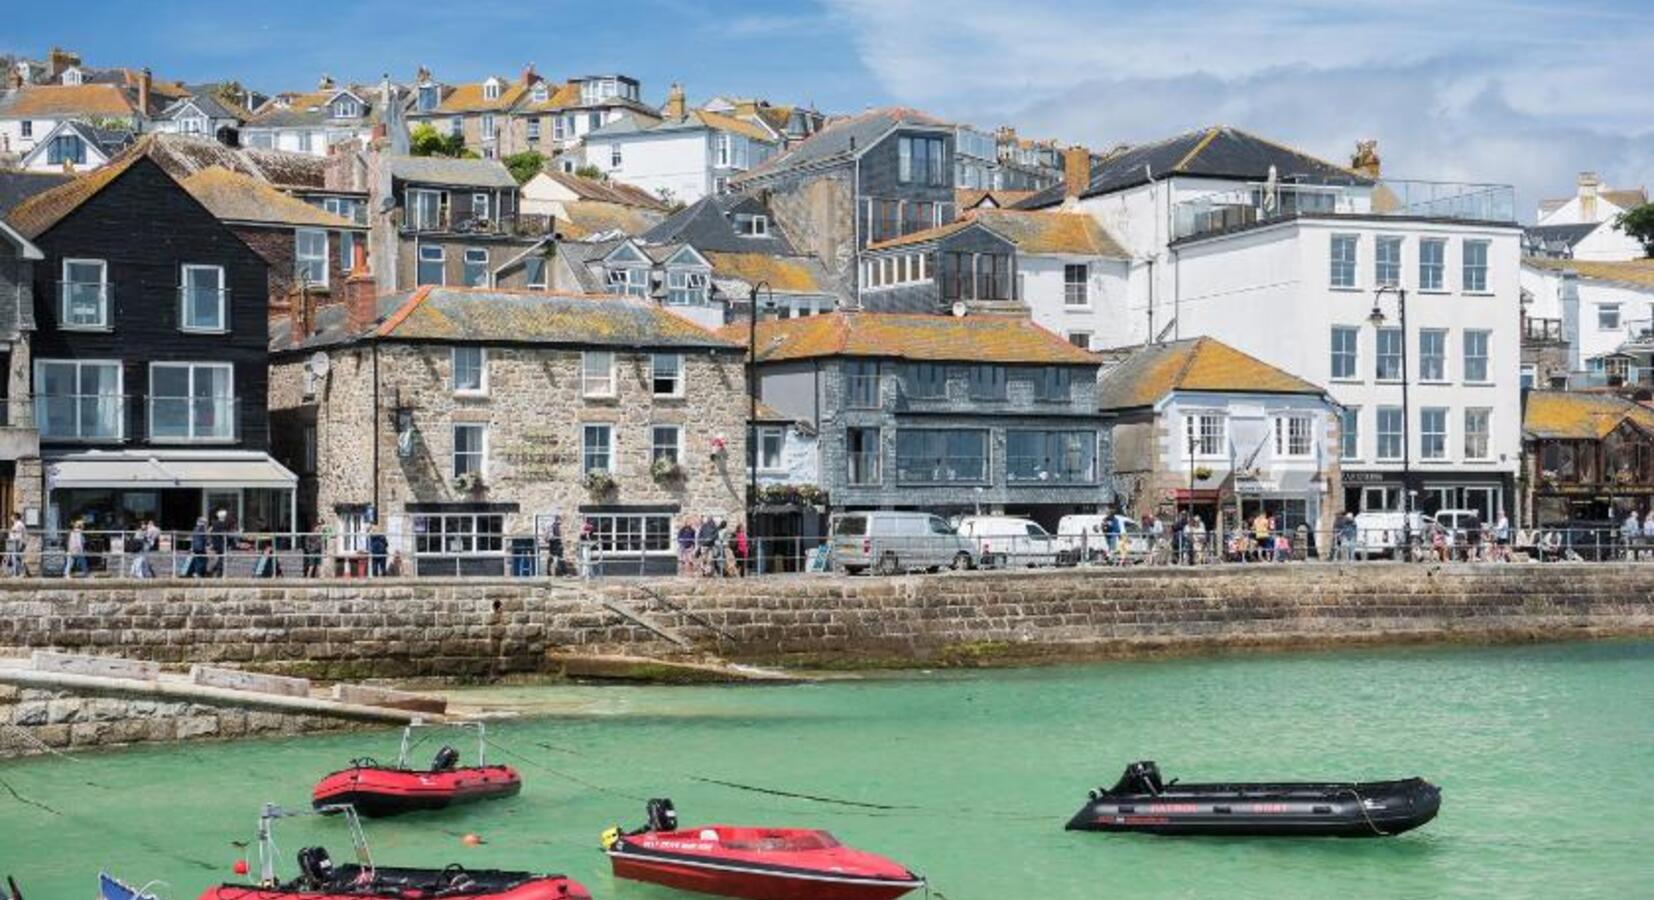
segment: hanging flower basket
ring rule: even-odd
[[[663,457],[655,460],[651,466],[651,476],[658,482],[671,482],[684,480],[685,472],[678,462],[669,458]]]
[[[452,485],[455,491],[466,494],[475,494],[485,490],[486,486],[479,472],[467,472],[453,478]]]
[[[589,494],[595,498],[605,497],[613,493],[617,487],[617,483],[611,474],[605,471],[595,470],[589,472],[584,476],[583,483]]]
[[[710,455],[713,460],[717,460],[723,457],[727,452],[727,439],[724,435],[720,434],[711,438],[710,443]]]
[[[1193,474],[1196,479],[1202,481],[1209,480],[1213,475],[1213,470],[1205,466],[1199,466],[1194,469]]]

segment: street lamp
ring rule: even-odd
[[[756,368],[756,328],[760,310],[759,296],[761,288],[768,296],[768,306],[774,306],[773,289],[767,281],[759,281],[753,285],[749,294],[749,340],[747,366],[747,375],[749,399],[749,416],[747,426],[747,440],[749,479],[746,509],[746,528],[753,547],[755,561],[759,541],[755,529],[755,508],[758,485],[759,448],[757,444],[757,408],[759,397],[759,389]]]
[[[1403,514],[1403,541],[1408,555],[1412,552],[1410,485],[1410,416],[1408,385],[1408,363],[1406,317],[1406,289],[1395,285],[1381,285],[1375,291],[1374,304],[1368,318],[1377,332],[1387,319],[1380,305],[1385,293],[1392,293],[1397,297],[1398,319],[1400,335],[1400,376],[1403,420],[1402,425],[1402,486]]]

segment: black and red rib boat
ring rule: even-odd
[[[1440,788],[1420,778],[1374,782],[1299,782],[1179,784],[1177,780],[1164,784],[1154,761],[1133,762],[1113,788],[1093,790],[1087,803],[1067,824],[1067,830],[1139,832],[1166,835],[1382,837],[1398,834],[1424,825],[1436,817],[1441,801]]]
[[[459,766],[459,752],[450,746],[443,746],[435,755],[430,768],[426,770],[411,769],[408,764],[414,730],[425,724],[417,720],[405,728],[397,763],[387,767],[370,758],[352,759],[350,767],[325,776],[313,789],[313,805],[317,810],[347,803],[368,817],[383,817],[412,811],[441,809],[452,805],[515,795],[521,791],[521,777],[511,766],[486,764],[486,739],[482,723],[455,723],[455,727],[475,728],[478,736],[477,765]]]
[[[652,883],[686,891],[752,900],[893,900],[925,885],[924,879],[883,856],[845,846],[824,830],[742,827],[715,825],[680,830],[671,800],[651,800],[648,804],[649,825],[628,834],[612,828],[602,838],[616,877]]]

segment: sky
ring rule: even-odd
[[[1595,170],[1613,187],[1654,186],[1654,92],[1648,89],[1654,40],[1651,0],[1388,0],[1382,3],[1312,0],[807,0],[447,0],[294,0],[241,7],[218,0],[159,0],[149,3],[83,1],[72,4],[23,4],[0,21],[0,50],[40,57],[54,43],[80,51],[89,65],[149,65],[159,77],[193,81],[233,78],[266,91],[310,88],[324,72],[340,80],[410,79],[420,64],[449,82],[519,74],[528,62],[548,78],[619,71],[642,79],[646,100],[661,103],[671,82],[681,82],[693,101],[721,94],[754,95],[841,113],[897,103],[989,129],[1010,123],[1022,134],[1105,149],[1217,123],[1242,128],[1342,163],[1360,138],[1377,138],[1386,177],[1515,184],[1524,220],[1541,197],[1571,195],[1578,171]]]

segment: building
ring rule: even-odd
[[[3,357],[3,375],[0,380],[4,395],[0,397],[0,515],[9,526],[14,512],[23,513],[31,527],[40,527],[43,501],[43,472],[41,467],[39,434],[30,397],[31,335],[34,329],[34,268],[45,260],[43,252],[4,219],[9,208],[4,199],[25,185],[7,185],[18,176],[0,174],[0,353]]]
[[[1099,512],[1112,498],[1106,469],[1108,432],[1097,402],[1098,359],[1023,318],[996,316],[949,316],[843,312],[801,318],[760,321],[755,335],[759,399],[784,417],[804,423],[818,435],[820,487],[831,510],[916,509],[946,515],[979,512],[1032,516],[1053,530],[1062,514]],[[719,333],[731,341],[746,341],[747,325],[738,322]]]
[[[150,124],[150,129],[159,132],[205,136],[233,146],[240,144],[240,127],[251,117],[251,113],[210,86],[208,89],[196,91],[173,102],[155,116]]]
[[[534,149],[549,159],[558,159],[555,168],[564,172],[575,172],[582,155],[571,152],[579,149],[587,135],[627,116],[637,117],[642,121],[660,117],[659,113],[641,99],[641,84],[637,79],[621,74],[605,74],[571,78],[559,85],[545,84],[543,89],[534,90],[510,117],[510,144],[515,150]]]
[[[741,192],[760,192],[782,228],[802,250],[822,260],[831,275],[853,296],[859,295],[857,281],[861,252],[865,247],[954,221],[955,213],[954,127],[921,112],[888,107],[837,121],[778,156],[730,180],[731,189]]]
[[[683,88],[674,84],[659,117],[630,114],[585,135],[584,159],[587,165],[596,168],[607,178],[622,180],[655,194],[670,203],[692,204],[709,195],[727,193],[730,179],[780,152],[781,139],[772,127],[758,118],[687,108]]]
[[[1521,271],[1526,328],[1523,339],[1536,348],[1549,339],[1564,348],[1562,369],[1541,359],[1524,360],[1523,381],[1538,386],[1555,384],[1559,374],[1567,387],[1654,388],[1654,264],[1654,260],[1605,261],[1530,257],[1523,259]]]
[[[0,153],[20,160],[64,122],[96,123],[104,129],[137,132],[146,124],[152,100],[149,89],[151,83],[147,74],[135,89],[108,83],[30,85],[18,88],[0,97]]]
[[[539,172],[522,185],[520,191],[522,212],[550,217],[557,233],[562,237],[574,240],[621,235],[637,236],[660,224],[668,215],[668,205],[653,194],[623,182],[607,181],[554,170]]]
[[[825,495],[821,488],[819,435],[808,422],[783,413],[761,402],[753,419],[748,466],[755,470],[758,489],[753,508],[753,533],[765,539],[755,544],[754,570],[761,573],[807,571],[810,551],[821,544],[827,533]]]
[[[280,94],[268,99],[245,120],[240,129],[240,142],[249,148],[286,151],[325,157],[335,145],[353,140],[365,143],[371,138],[377,125],[400,128],[400,93],[386,80],[379,85],[341,85],[324,75],[312,92]]]
[[[699,108],[704,111],[752,121],[765,127],[781,144],[785,150],[814,134],[823,127],[826,117],[813,107],[775,104],[763,99],[718,96],[707,101]]]
[[[284,454],[303,475],[303,521],[339,523],[342,551],[360,550],[367,528],[378,526],[416,573],[503,574],[518,539],[545,535],[558,518],[571,558],[583,520],[595,527],[594,559],[606,573],[662,574],[676,571],[673,535],[681,517],[692,514],[743,522],[746,398],[742,348],[652,304],[635,299],[427,287],[375,297],[371,277],[353,276],[347,303],[321,311],[313,334],[296,332],[291,321],[272,326],[272,403]]]
[[[1221,524],[1225,534],[1263,511],[1274,516],[1282,529],[1307,528],[1318,548],[1327,547],[1331,528],[1345,504],[1340,485],[1339,407],[1317,386],[1213,339],[1204,337],[1157,344],[1138,349],[1103,374],[1099,387],[1099,407],[1111,416],[1113,488],[1121,509],[1138,518],[1150,514],[1168,521],[1178,513],[1197,515],[1209,530]]]
[[[1032,140],[1019,137],[1015,129],[1007,126],[999,128],[994,135],[997,164],[992,170],[992,184],[982,186],[998,190],[1037,191],[1053,187],[1064,179],[1066,167],[1066,152],[1052,140]]]
[[[134,133],[128,130],[97,127],[78,120],[64,120],[59,122],[21,158],[18,168],[28,171],[43,172],[83,172],[100,167],[134,142]]]
[[[1525,394],[1524,422],[1526,507],[1523,519],[1541,526],[1583,521],[1606,526],[1623,519],[1632,509],[1646,514],[1654,501],[1654,408],[1607,393],[1535,390]]]
[[[199,516],[222,508],[241,532],[291,530],[295,477],[268,456],[266,262],[146,155],[133,152],[98,170],[26,199],[8,213],[8,224],[43,252],[33,268],[36,329],[31,337],[32,393],[45,473],[43,526],[53,532],[81,519],[91,531],[130,527],[151,516],[165,529],[188,531]],[[165,222],[165,240],[133,239],[153,232]]]
[[[445,85],[432,82],[426,70],[421,70],[422,77],[414,87],[415,101],[406,116],[410,126],[430,125],[441,134],[461,137],[463,144],[485,159],[498,159],[530,148],[516,146],[509,123],[511,112],[531,97],[544,98],[551,87],[528,66],[516,82],[496,75],[479,82]],[[437,100],[434,106],[427,105],[434,95]]]
[[[1649,202],[1646,188],[1614,190],[1609,188],[1596,172],[1583,172],[1578,176],[1576,194],[1572,197],[1544,200],[1540,201],[1535,225],[1524,230],[1524,253],[1530,256],[1598,261],[1617,261],[1643,258],[1648,254],[1640,241],[1619,229],[1615,223],[1618,216]]]

